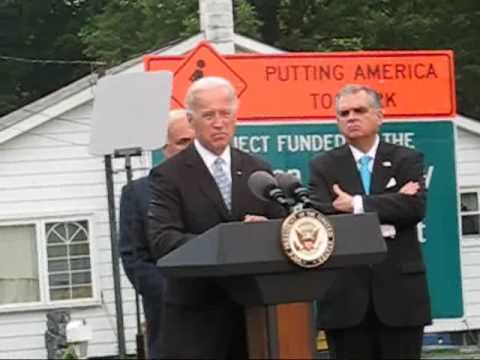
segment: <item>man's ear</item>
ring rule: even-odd
[[[384,117],[384,114],[383,109],[379,109],[377,111],[377,115],[378,119],[377,121],[379,126],[382,125]]]
[[[169,157],[169,150],[168,143],[166,143],[161,149],[162,154],[167,158]]]
[[[233,114],[235,119],[237,119],[238,113],[240,102],[240,100],[238,99],[236,99],[232,109],[233,109]]]

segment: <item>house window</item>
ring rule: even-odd
[[[462,235],[480,235],[480,214],[479,203],[480,191],[469,191],[461,193],[461,213],[462,231]]]
[[[47,249],[49,294],[51,300],[64,300],[71,299],[88,298],[92,297],[92,283],[90,257],[88,224],[87,221],[79,221],[75,222],[65,222],[45,223]]]
[[[40,300],[40,290],[38,264],[37,240],[36,236],[35,225],[29,224],[25,225],[3,226],[0,227],[0,305],[24,303],[37,302]]]
[[[92,272],[91,231],[89,221],[85,219],[63,219],[50,220],[34,220],[26,222],[18,222],[0,223],[0,306],[38,306],[58,303],[64,305],[66,301],[77,302],[83,300],[93,300],[95,295]]]

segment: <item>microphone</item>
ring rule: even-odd
[[[256,197],[265,201],[273,200],[285,207],[289,206],[288,202],[282,189],[280,189],[276,179],[272,175],[266,171],[259,170],[252,173],[248,180],[248,186],[252,192]]]
[[[309,197],[309,193],[307,189],[301,183],[299,179],[295,176],[291,174],[287,173],[280,173],[275,175],[275,177],[281,189],[283,189],[287,196],[294,199],[305,207],[311,207],[312,203]]]

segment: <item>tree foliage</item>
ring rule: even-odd
[[[154,50],[163,46],[170,41],[185,38],[199,31],[198,18],[198,2],[189,0],[140,0],[136,1],[120,0],[110,0],[101,12],[89,21],[80,32],[80,37],[85,46],[84,52],[89,56],[106,61],[110,64],[116,64],[136,55],[140,55],[150,50]]]
[[[335,51],[419,49],[452,49],[455,53],[458,103],[460,112],[480,119],[480,45],[480,0],[358,0],[344,1],[322,0],[232,0],[234,5],[235,31],[288,51]],[[0,21],[2,28],[0,35],[0,54],[17,57],[48,59],[83,59],[100,60],[112,65],[161,47],[172,41],[178,41],[199,32],[198,0],[2,0],[0,4]],[[28,63],[0,59],[0,116],[63,85],[95,69],[85,65]]]
[[[46,94],[85,74],[91,70],[88,64],[63,64],[43,62],[35,62],[35,59],[47,59],[75,60],[85,58],[82,52],[83,47],[77,34],[91,13],[95,13],[101,8],[103,0],[94,1],[80,0],[63,1],[55,0],[30,1],[26,0],[5,0],[0,3],[0,21],[2,30],[0,37],[0,56],[34,59],[34,61],[22,61],[8,58],[0,58],[0,115],[12,110]]]
[[[170,41],[178,41],[199,32],[199,27],[198,1],[188,0],[110,0],[101,13],[92,18],[80,33],[80,37],[85,45],[85,53],[89,56],[106,61],[110,64],[115,64],[123,61],[130,57],[160,48]],[[251,36],[257,33],[260,23],[256,16],[255,8],[245,0],[236,0],[234,4],[235,22],[236,31]]]

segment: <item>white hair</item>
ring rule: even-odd
[[[183,109],[175,109],[170,111],[169,110],[167,122],[166,144],[168,144],[171,136],[172,126],[176,122],[187,118],[187,110]]]
[[[170,126],[170,125],[178,120],[186,117],[187,111],[184,109],[175,109],[168,112],[168,126]]]
[[[382,109],[381,97],[379,93],[375,89],[371,87],[366,85],[352,84],[347,84],[341,88],[338,92],[336,96],[336,110],[338,113],[338,105],[340,100],[345,96],[355,94],[359,92],[364,91],[368,96],[370,101],[370,105],[374,108],[378,110]]]
[[[238,102],[237,99],[236,92],[232,84],[227,80],[221,77],[210,76],[208,77],[203,77],[193,82],[188,89],[186,94],[185,101],[187,112],[191,113],[195,105],[197,93],[200,91],[222,87],[228,90],[232,103],[236,106]]]

